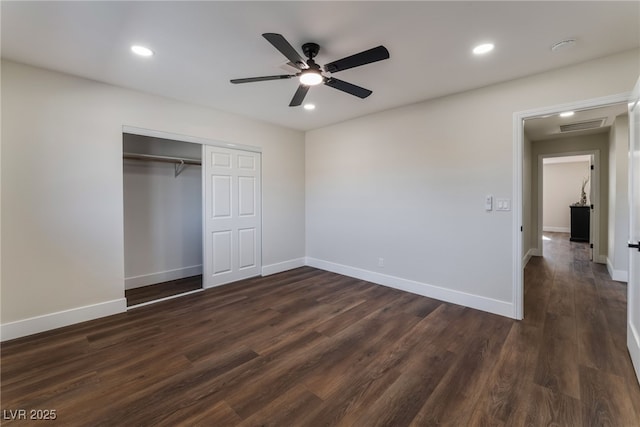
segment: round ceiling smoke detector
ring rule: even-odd
[[[551,46],[551,50],[552,52],[556,52],[568,49],[572,47],[576,44],[576,40],[574,39],[565,39],[567,40],[563,40],[556,43]]]

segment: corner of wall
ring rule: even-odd
[[[262,266],[262,276],[266,276],[286,271],[305,266],[306,264],[306,257],[299,258],[278,263]]]

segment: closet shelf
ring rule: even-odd
[[[175,177],[177,177],[184,169],[187,165],[201,165],[201,160],[197,159],[176,157],[165,156],[145,154],[131,153],[127,153],[123,153],[123,158],[133,160],[147,161],[151,161],[169,163],[173,163],[175,166]]]

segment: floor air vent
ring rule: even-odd
[[[587,121],[568,124],[566,125],[561,125],[560,128],[561,132],[568,132],[585,130],[599,128],[603,126],[607,118],[600,118]]]

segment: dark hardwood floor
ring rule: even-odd
[[[125,291],[125,297],[127,301],[127,306],[132,306],[147,302],[156,300],[171,296],[177,295],[202,288],[202,274],[190,277],[174,280],[152,285],[131,289]]]
[[[545,244],[547,258],[533,258],[526,269],[526,320],[517,321],[379,286],[307,267],[263,278],[249,280],[136,309],[122,314],[4,343],[1,349],[3,425],[45,424],[41,421],[12,421],[7,418],[18,409],[54,410],[59,424],[67,426],[152,426],[199,425],[222,426],[425,426],[429,425],[476,426],[636,426],[640,425],[640,393],[625,346],[625,285],[609,280],[605,267],[589,263],[585,244],[570,243],[564,235],[552,234]]]

